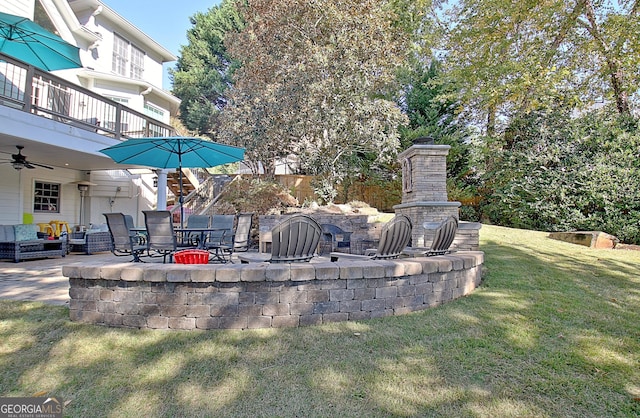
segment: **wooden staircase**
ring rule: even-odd
[[[180,194],[180,188],[179,171],[174,172],[169,172],[167,175],[167,185],[170,190],[176,197],[176,202]],[[183,177],[182,181],[183,185],[183,196],[187,196],[193,191],[195,190],[195,185],[191,183],[188,176],[183,173]]]
[[[192,170],[186,169],[183,173],[183,194],[184,198],[183,205],[186,214],[205,214],[210,213],[222,190],[227,183],[232,181],[230,177],[225,175],[219,175],[213,176],[208,173],[196,173]],[[169,210],[178,218],[173,222],[180,222],[178,201],[180,192],[179,179],[179,172],[169,172],[167,175],[167,186],[175,197],[175,200],[170,203],[174,206]]]

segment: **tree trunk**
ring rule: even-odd
[[[616,107],[620,115],[626,115],[630,114],[629,99],[624,87],[624,72],[619,60],[604,39],[602,35],[596,19],[595,11],[591,0],[585,0],[585,10],[588,22],[583,24],[589,32],[596,42],[597,47],[602,54],[607,64],[610,81],[616,103]]]
[[[494,136],[496,131],[495,120],[496,109],[495,105],[491,104],[488,106],[487,113],[487,119],[486,134],[489,138]]]

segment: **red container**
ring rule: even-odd
[[[209,252],[205,250],[191,249],[187,249],[189,250],[184,250],[174,253],[174,257],[175,263],[182,264],[207,264],[209,260]]]

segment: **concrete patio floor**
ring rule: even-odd
[[[62,265],[79,264],[84,265],[98,263],[121,262],[127,259],[120,257],[116,257],[110,253],[101,253],[89,255],[72,253],[63,258],[52,258],[24,261],[17,263],[7,260],[0,261],[0,299],[28,301],[38,301],[58,305],[67,305],[69,301],[69,283],[68,278],[62,276]]]

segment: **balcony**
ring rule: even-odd
[[[124,139],[137,137],[170,136],[175,134],[172,127],[157,120],[97,94],[49,73],[15,60],[0,53],[0,104],[22,110],[40,116],[48,118],[117,139]]]

